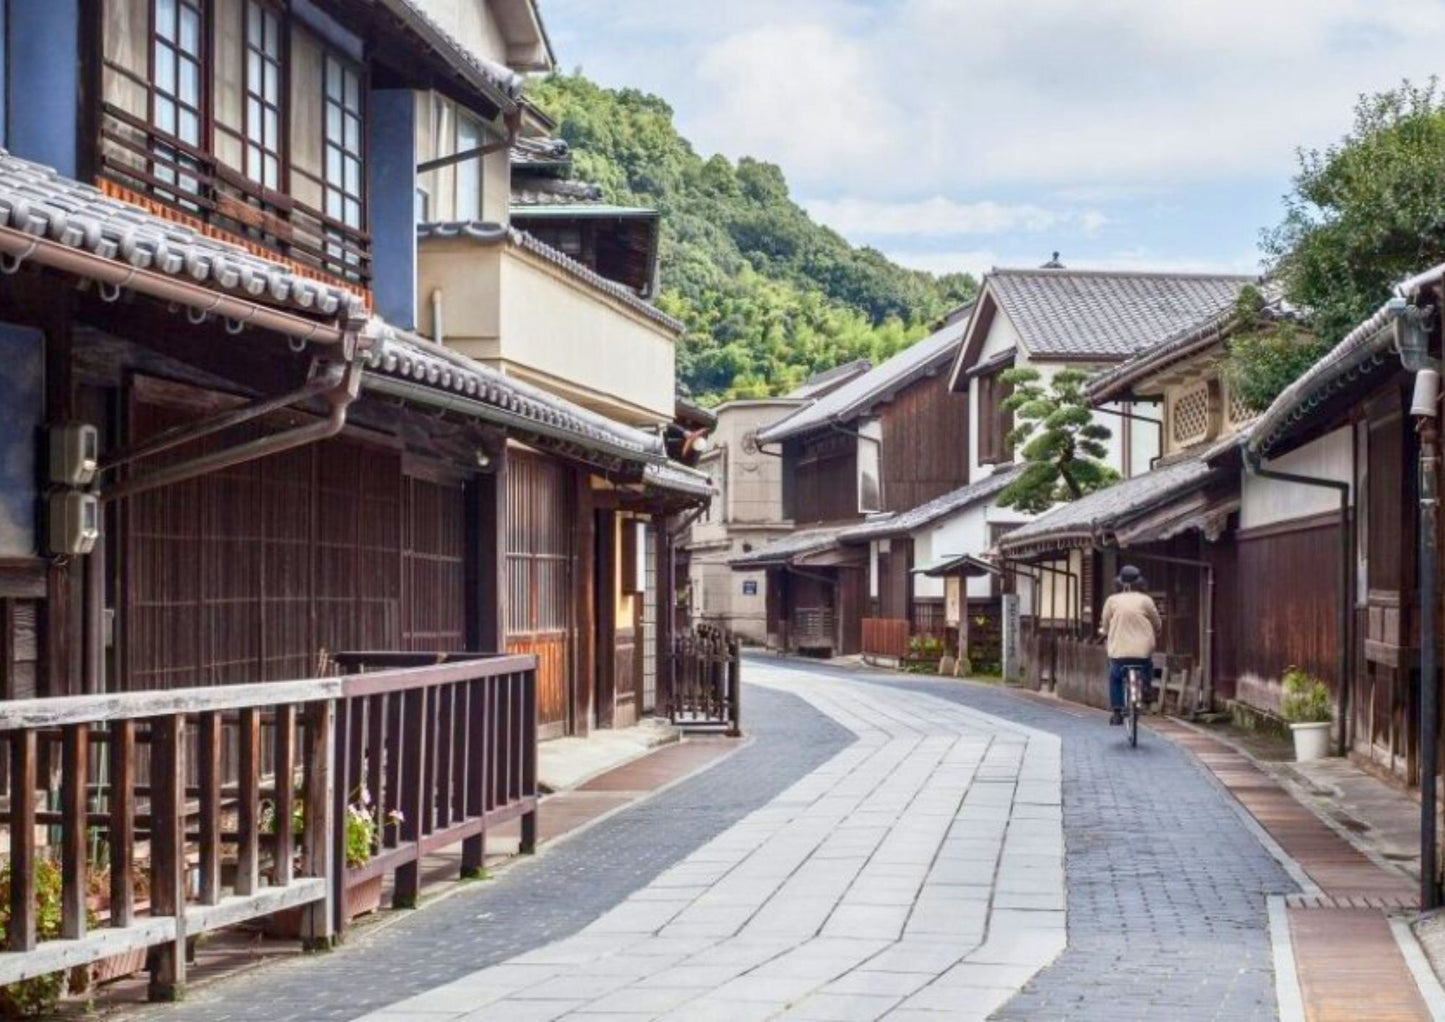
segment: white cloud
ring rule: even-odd
[[[847,235],[873,237],[907,235],[933,237],[1021,232],[1033,233],[1069,229],[1091,234],[1109,222],[1105,214],[1097,210],[1053,209],[1027,203],[1011,204],[987,200],[965,203],[937,196],[930,199],[911,202],[894,202],[855,198],[809,201],[804,204],[814,218]]]
[[[949,273],[969,273],[978,278],[1000,263],[999,255],[991,250],[979,250],[928,252],[920,252],[904,250],[888,250],[884,253],[893,261],[905,267],[939,275]]]

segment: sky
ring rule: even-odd
[[[612,86],[632,86],[658,94],[674,106],[678,128],[703,155],[750,156],[781,165],[797,200],[818,220],[908,266],[939,272],[1042,264],[1056,250],[1070,267],[1260,271],[1260,230],[1278,222],[1300,147],[1325,147],[1347,132],[1358,95],[1390,88],[1406,77],[1421,83],[1445,66],[1445,0],[541,0],[560,66]]]

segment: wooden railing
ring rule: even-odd
[[[672,688],[668,701],[671,722],[680,727],[722,728],[730,735],[741,735],[741,641],[717,626],[699,624],[691,631],[676,635],[673,641]]]
[[[314,269],[368,287],[371,279],[371,240],[368,234],[274,189],[267,188],[220,162],[213,154],[189,144],[110,103],[103,104],[100,133],[100,171],[103,177],[163,200],[202,223],[219,226]]]
[[[395,870],[399,903],[414,903],[422,854],[464,841],[464,868],[479,868],[488,826],[521,816],[524,849],[531,850],[536,835],[535,661],[529,657],[472,657],[419,655],[351,654],[335,658],[348,669],[387,667],[370,673],[297,681],[0,702],[0,740],[8,754],[9,913],[0,961],[0,985],[150,948],[151,997],[172,1000],[184,987],[187,941],[200,933],[289,909],[301,911],[300,936],[311,946],[327,946],[345,927],[345,891],[360,873]],[[382,829],[365,865],[346,869],[347,811],[361,777],[374,789],[383,825],[390,806],[401,810],[402,820]],[[41,858],[54,856],[62,876],[59,933],[42,933],[35,888]],[[107,862],[110,899],[102,926],[92,928],[91,872],[94,861]],[[222,748],[237,749],[239,783],[222,786]],[[187,748],[198,750],[197,783],[188,787]],[[47,827],[58,836],[59,856],[42,842]],[[138,862],[148,866],[139,892]]]
[[[862,652],[867,655],[894,658],[902,661],[909,654],[910,624],[906,619],[862,618]]]

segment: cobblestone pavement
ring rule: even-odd
[[[574,936],[369,1015],[370,1022],[587,1018],[689,1020],[834,1019],[983,1020],[1065,947],[1064,846],[1061,801],[1061,743],[1057,737],[918,692],[845,683],[813,673],[754,662],[747,668],[753,683],[798,693],[856,735],[856,742],[668,870]]]
[[[749,688],[749,743],[717,767],[673,786],[498,874],[496,879],[465,888],[390,925],[359,937],[331,954],[293,959],[198,990],[184,1003],[144,1009],[130,1018],[171,1022],[305,1022],[354,1018],[390,1003],[443,985],[479,968],[568,937],[852,742],[853,735],[793,695]]]
[[[1060,735],[1063,739],[1064,817],[1068,887],[1068,950],[995,1015],[1001,1019],[1048,1019],[1251,1020],[1277,1017],[1265,896],[1295,892],[1296,885],[1243,823],[1232,799],[1181,749],[1144,729],[1139,747],[1131,750],[1099,714],[1062,703],[1056,708],[995,687],[939,681],[900,680],[893,674],[821,668],[819,673],[927,693]]]

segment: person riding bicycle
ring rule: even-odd
[[[1143,591],[1144,579],[1139,570],[1130,564],[1121,569],[1116,582],[1119,590],[1105,601],[1102,611],[1100,633],[1105,639],[1110,668],[1109,685],[1111,713],[1110,725],[1123,724],[1124,688],[1127,671],[1132,667],[1141,668],[1145,690],[1144,702],[1149,701],[1153,672],[1152,655],[1163,624],[1153,599]]]

